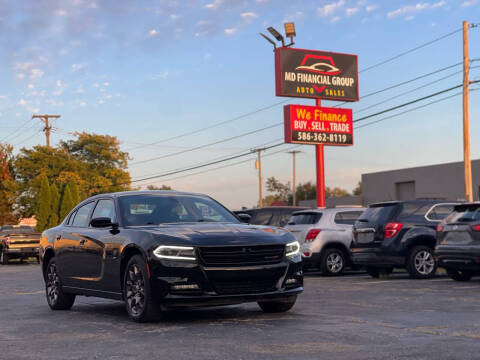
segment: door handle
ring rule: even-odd
[[[79,245],[80,246],[84,246],[84,245],[86,241],[87,240],[84,239],[80,240]]]
[[[55,238],[56,241],[59,241],[60,240],[62,236],[61,235],[57,235]]]

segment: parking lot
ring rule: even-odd
[[[480,350],[480,279],[475,279],[466,283],[460,283],[441,276],[431,280],[410,280],[405,273],[396,273],[388,278],[375,280],[362,273],[352,273],[336,278],[326,278],[310,272],[305,279],[305,290],[293,310],[285,314],[266,314],[260,311],[256,304],[169,312],[161,323],[137,324],[128,319],[121,302],[82,297],[78,298],[72,310],[52,312],[46,303],[38,264],[13,264],[0,267],[0,359],[128,359],[151,358],[190,359],[303,359],[322,358],[345,359],[444,359],[477,358]]]

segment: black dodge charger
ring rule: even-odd
[[[292,308],[298,294],[302,292],[303,278],[299,245],[292,234],[283,229],[243,224],[239,219],[223,206],[208,196],[199,194],[165,191],[134,191],[97,195],[85,200],[75,207],[59,226],[44,231],[41,241],[40,254],[48,304],[54,310],[68,309],[72,307],[76,295],[97,296],[125,301],[126,309],[132,319],[139,322],[148,321],[158,318],[162,310],[171,307],[208,306],[235,304],[256,301],[265,312],[283,312]]]

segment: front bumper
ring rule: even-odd
[[[480,252],[467,252],[460,250],[439,250],[437,249],[434,254],[434,256],[439,266],[446,269],[463,270],[473,271],[480,273]]]
[[[394,267],[396,266],[401,267],[405,266],[405,258],[401,256],[397,256],[386,253],[380,248],[351,248],[351,258],[352,262],[356,265],[362,266],[381,267]]]
[[[152,289],[155,296],[161,304],[169,307],[184,306],[210,306],[234,304],[266,300],[282,299],[291,296],[295,296],[303,291],[303,275],[301,257],[297,256],[295,260],[286,259],[276,264],[239,266],[222,266],[208,267],[200,264],[165,260],[154,260],[149,263]]]

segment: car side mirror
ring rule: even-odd
[[[113,223],[109,217],[97,217],[99,218],[94,218],[90,221],[90,225],[95,228],[100,228],[111,227],[114,229],[118,229],[118,223]]]
[[[249,223],[251,219],[251,216],[249,214],[243,213],[238,213],[237,215],[240,220],[245,223]]]

